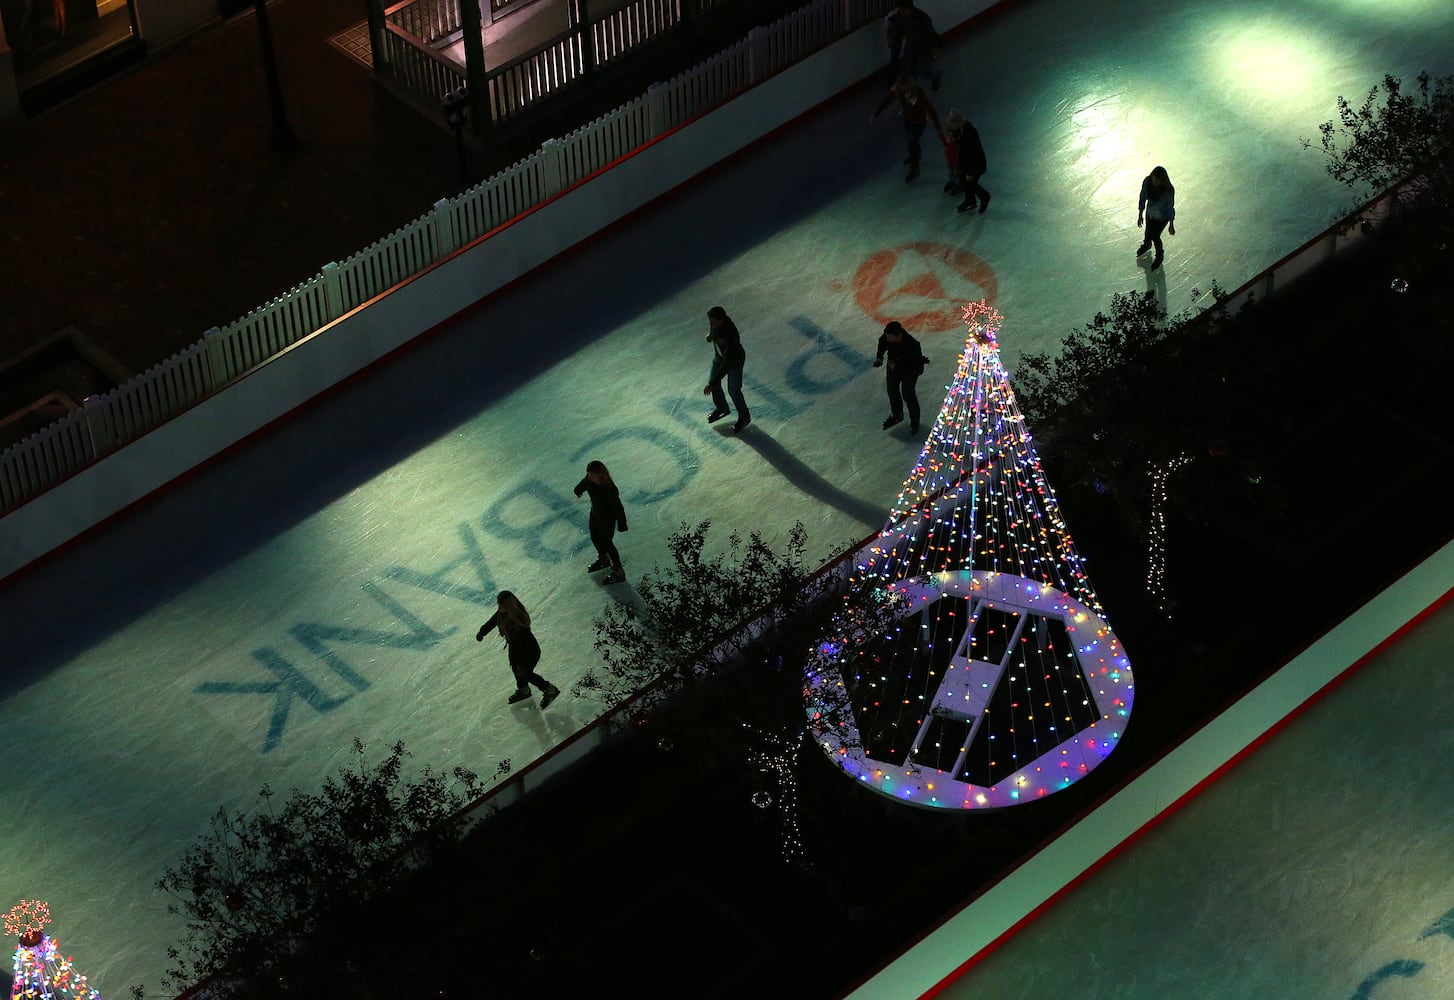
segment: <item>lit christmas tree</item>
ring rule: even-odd
[[[937,808],[997,808],[1029,801],[1066,787],[1090,771],[1116,746],[1131,711],[1133,688],[1130,666],[1095,596],[1014,398],[998,349],[999,314],[984,301],[963,307],[969,335],[947,398],[883,531],[855,556],[853,585],[831,633],[816,647],[805,672],[805,695],[811,728],[819,743],[849,775],[882,793],[915,805]]]
[[[76,970],[69,957],[61,957],[57,941],[43,931],[50,920],[48,905],[40,900],[23,900],[5,914],[5,929],[7,934],[19,936],[15,955],[11,1000],[101,1000],[101,994],[89,985],[87,978]]]

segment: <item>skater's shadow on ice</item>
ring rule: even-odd
[[[1147,256],[1138,260],[1137,265],[1145,272],[1146,284],[1146,291],[1154,296],[1164,314],[1168,312],[1168,292],[1165,265],[1151,269],[1151,258]]]
[[[559,699],[549,710],[542,711],[535,705],[520,706],[519,719],[538,741],[537,755],[563,742],[583,727],[583,721],[574,717],[573,713],[566,711],[567,699]]]
[[[847,493],[828,481],[786,449],[778,441],[759,429],[754,429],[738,438],[756,451],[801,492],[850,516],[870,529],[882,527],[888,513],[878,506]]]

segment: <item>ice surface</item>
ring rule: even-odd
[[[914,316],[931,365],[919,386],[928,427],[962,341],[951,305],[992,292],[1006,320],[1001,336],[1007,368],[1023,351],[1049,349],[1121,290],[1156,288],[1174,311],[1214,278],[1230,289],[1323,229],[1347,200],[1300,141],[1331,115],[1336,94],[1360,95],[1386,72],[1453,71],[1454,13],[1445,3],[1093,4],[1042,1],[1014,4],[950,46],[938,109],[961,108],[979,128],[988,152],[989,214],[956,215],[930,135],[922,179],[903,184],[899,124],[888,114],[866,124],[878,92],[864,90],[792,125],[783,135],[456,323],[429,341],[8,585],[3,600],[6,668],[0,722],[12,754],[0,806],[0,899],[47,898],[64,948],[108,995],[157,978],[178,928],[153,884],[222,803],[248,808],[259,785],[315,787],[360,736],[379,750],[402,738],[420,762],[490,771],[505,757],[521,767],[595,717],[598,705],[564,697],[547,712],[504,704],[512,683],[498,639],[472,640],[499,587],[515,590],[536,617],[546,677],[566,688],[594,661],[590,617],[611,597],[586,574],[585,502],[570,495],[588,459],[605,460],[621,485],[632,529],[617,541],[633,578],[665,555],[664,537],[683,520],[781,537],[796,518],[805,521],[817,556],[878,527],[919,449],[902,426],[884,433],[882,373],[868,367],[883,320]],[[724,305],[744,332],[752,428],[738,439],[705,424],[706,308]],[[1178,229],[1161,272],[1135,266],[1135,198],[1142,175],[1163,162],[1178,187]],[[281,718],[277,694],[256,690],[286,676],[294,696]]]
[[[1164,823],[1159,824],[940,995],[949,998],[1074,996],[1088,1000],[1150,1000],[1176,996],[1218,1000],[1272,997],[1372,998],[1396,1000],[1450,996],[1454,991],[1454,846],[1448,835],[1454,781],[1442,765],[1454,751],[1454,737],[1443,717],[1454,691],[1447,653],[1454,636],[1454,607],[1444,606]]]

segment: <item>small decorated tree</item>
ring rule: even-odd
[[[19,904],[11,908],[4,917],[6,934],[19,936],[13,966],[14,971],[10,997],[14,1000],[100,1000],[102,995],[90,985],[86,976],[78,972],[70,958],[61,956],[58,942],[43,930],[50,921],[48,904],[42,901],[22,899]]]

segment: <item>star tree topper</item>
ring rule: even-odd
[[[24,938],[34,937],[38,940],[45,926],[51,922],[48,902],[22,899],[19,904],[7,911],[4,918],[4,926],[7,934]]]

